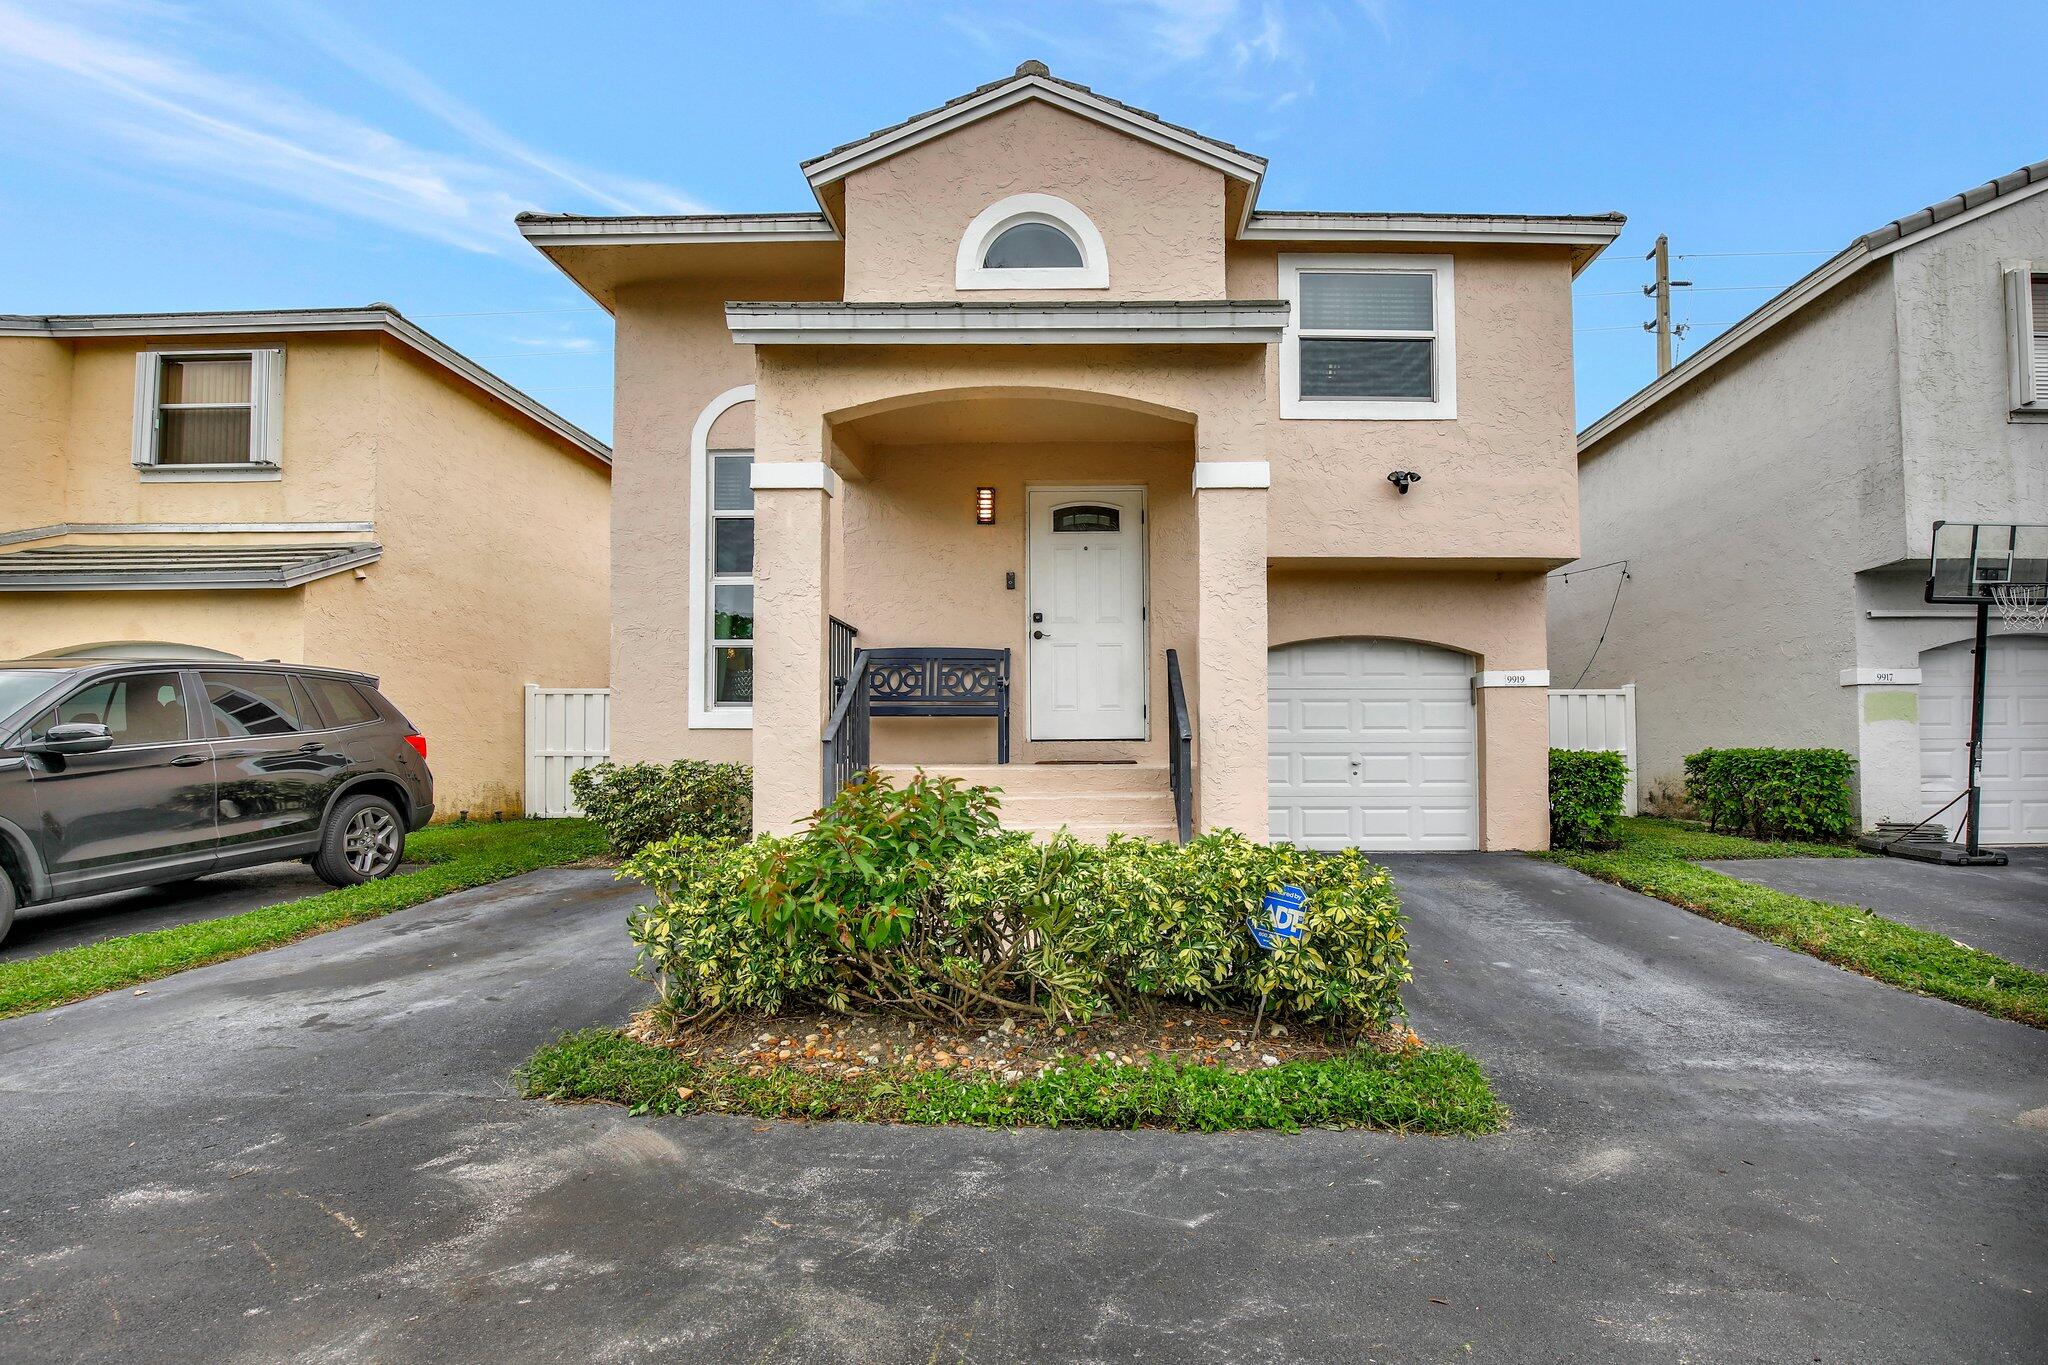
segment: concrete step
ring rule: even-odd
[[[1005,821],[1005,828],[1014,829],[1040,837],[1047,837],[1064,829],[1076,838],[1090,843],[1103,844],[1112,833],[1149,838],[1168,843],[1177,843],[1177,826],[1173,822],[1136,824],[1124,823],[1107,824],[1091,823],[1072,823],[1041,828],[1015,825]]]
[[[1005,824],[1018,827],[1065,821],[1173,820],[1173,802],[1170,790],[1162,789],[1155,792],[1116,792],[1084,791],[1053,793],[1013,793],[1006,790],[999,797]]]
[[[1166,764],[1012,764],[955,764],[923,765],[923,771],[932,776],[953,776],[969,784],[1002,788],[1006,798],[1043,794],[1171,792]],[[899,786],[919,769],[917,765],[879,765],[879,770]]]

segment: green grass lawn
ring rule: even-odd
[[[1808,856],[1865,856],[1843,846],[1758,842],[1660,819],[1624,819],[1621,846],[1608,851],[1556,852],[1539,855],[1886,983],[2040,1028],[2048,1028],[2048,976],[1980,950],[1964,947],[1945,935],[1882,918],[1863,909],[1808,899],[1754,884],[1694,864],[1695,859]]]
[[[831,1079],[786,1069],[754,1077],[732,1068],[704,1066],[607,1028],[567,1034],[535,1054],[518,1075],[528,1097],[575,1102],[610,1102],[640,1113],[726,1112],[760,1117],[1003,1127],[1162,1128],[1211,1132],[1236,1129],[1373,1128],[1432,1134],[1480,1134],[1498,1131],[1507,1115],[1476,1062],[1458,1050],[1436,1046],[1397,1056],[1368,1051],[1244,1072],[1159,1059],[1143,1066],[1084,1061],[1012,1083],[932,1071],[879,1072]]]
[[[409,907],[457,890],[487,884],[539,868],[577,861],[604,852],[602,834],[584,820],[433,825],[407,838],[406,859],[426,865],[394,877],[239,914],[122,937],[0,965],[0,1020],[153,980],[186,969],[247,954]]]

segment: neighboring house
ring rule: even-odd
[[[1682,756],[1705,746],[1832,746],[1855,755],[1862,822],[1922,819],[1964,789],[1974,612],[1922,601],[1934,521],[2048,522],[2048,160],[1869,232],[1588,428],[1580,436],[1584,568],[1551,583],[1551,661],[1565,681],[1585,672],[1588,687],[1636,683],[1644,794],[1667,807],[1682,798]],[[1983,774],[1986,841],[2048,842],[2048,636],[2000,633],[1993,615]],[[1960,808],[1941,819],[1953,831]]]
[[[1008,651],[1010,767],[998,768],[991,720],[884,715],[904,693],[988,695],[1003,656],[894,661],[871,670],[872,732],[855,693],[834,740],[882,766],[920,764],[1004,785],[1013,823],[1173,834],[1177,709],[1166,652],[1178,657],[1192,733],[1198,822],[1329,847],[1530,849],[1547,843],[1544,573],[1577,555],[1570,290],[1573,275],[1621,230],[1620,218],[1262,211],[1263,160],[1025,65],[1014,75],[804,163],[820,212],[615,219],[527,214],[521,230],[617,319],[617,497],[613,500],[614,752],[626,758],[752,759],[760,827],[791,829],[834,787],[822,737],[853,647]],[[1395,470],[1422,474],[1411,492],[1388,481]]]
[[[361,309],[238,313],[0,318],[0,659],[53,654],[209,654],[343,666],[367,671],[427,737],[443,816],[522,810],[524,685],[603,686],[607,670],[609,449],[380,304]]]

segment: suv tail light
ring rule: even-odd
[[[424,736],[416,732],[411,732],[404,736],[405,741],[419,756],[424,761],[427,757],[427,742]]]

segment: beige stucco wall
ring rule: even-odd
[[[372,483],[364,477],[377,441],[377,408],[373,400],[379,355],[378,343],[364,335],[301,334],[286,336],[126,338],[65,343],[75,347],[66,487],[71,522],[159,523],[371,520],[373,507]],[[136,352],[146,350],[197,350],[213,346],[240,348],[280,347],[284,353],[282,479],[250,482],[144,483],[131,463]]]
[[[398,344],[367,333],[48,342],[70,356],[68,382],[23,383],[24,361],[5,362],[4,392],[34,394],[23,415],[65,433],[61,466],[45,462],[35,486],[61,492],[61,509],[20,518],[8,500],[9,525],[367,522],[375,532],[224,533],[69,537],[123,545],[345,542],[376,538],[383,558],[362,570],[275,592],[148,592],[12,594],[0,599],[0,658],[125,639],[190,644],[240,655],[356,668],[379,676],[388,695],[428,735],[441,812],[517,813],[522,809],[524,685],[601,686],[607,681],[608,479],[603,465]],[[143,483],[130,462],[135,356],[139,350],[202,349],[210,345],[284,348],[282,477],[254,482]],[[22,340],[0,340],[0,358],[39,354]],[[46,351],[33,369],[62,375]]]
[[[1270,582],[1270,643],[1275,646],[1306,640],[1352,636],[1405,639],[1449,647],[1473,655],[1475,671],[1546,668],[1545,575],[1540,572],[1430,571],[1417,569],[1391,572],[1308,571],[1275,573]],[[1538,849],[1547,847],[1548,718],[1545,688],[1485,688],[1477,692],[1482,847],[1489,849]]]
[[[305,588],[271,592],[155,592],[21,593],[0,596],[0,659],[13,659],[84,646],[125,641],[155,641],[198,646],[247,658],[304,660]]]
[[[1347,421],[1276,418],[1270,438],[1276,557],[1350,559],[1362,563],[1421,558],[1555,566],[1576,557],[1578,545],[1569,255],[1565,249],[1457,247],[1422,248],[1453,257],[1457,418],[1443,421]],[[1249,243],[1232,247],[1229,276],[1231,297],[1276,298],[1279,254],[1304,254],[1300,244]],[[1420,472],[1424,480],[1404,496],[1385,480],[1395,468]],[[1268,391],[1280,392],[1278,346],[1270,350]],[[1400,250],[1372,245],[1374,254]]]
[[[0,532],[50,525],[67,520],[64,469],[69,442],[72,366],[70,349],[58,341],[37,337],[0,337],[0,491]]]
[[[1078,297],[1120,299],[1211,299],[1224,297],[1224,178],[1219,172],[1086,119],[1034,101],[1019,105],[850,175],[845,180],[846,300],[916,301],[949,298],[1014,299]],[[1098,289],[970,291],[964,295],[954,287],[960,239],[976,216],[995,202],[1020,193],[1047,193],[1065,200],[1087,215],[1105,240],[1110,284]]]
[[[307,658],[316,662],[343,662],[379,673],[385,693],[427,735],[440,813],[517,814],[523,809],[524,684],[589,688],[607,683],[609,544],[604,532],[610,486],[602,468],[521,419],[486,410],[466,386],[388,344],[375,373],[375,519],[383,556],[360,580],[348,574],[321,580],[307,588]]]

